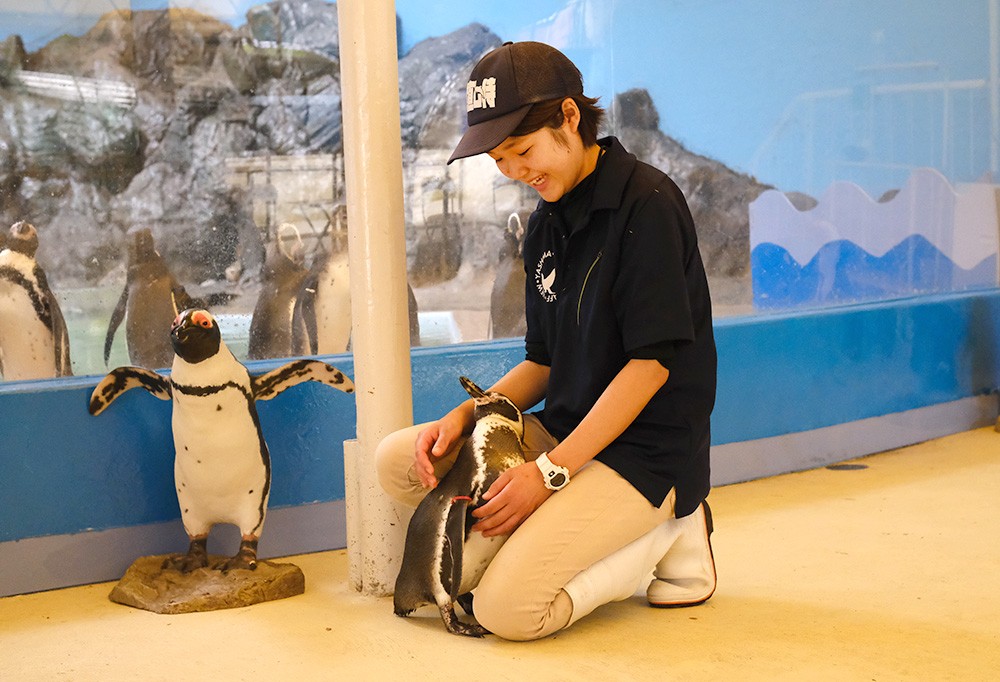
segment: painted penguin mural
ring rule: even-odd
[[[224,571],[256,568],[257,546],[265,518],[271,482],[270,458],[255,406],[256,400],[269,400],[290,387],[306,381],[317,381],[351,394],[354,389],[352,381],[336,368],[316,360],[296,360],[261,376],[251,377],[245,366],[236,360],[222,339],[216,319],[206,310],[188,309],[176,317],[169,334],[175,354],[169,378],[140,367],[117,367],[98,384],[91,396],[89,412],[97,416],[123,392],[140,386],[161,400],[172,400],[172,428],[175,450],[175,485],[183,524],[189,539],[188,553],[168,559],[163,567],[188,572],[208,565],[207,540],[211,528],[220,522],[239,526],[242,540],[238,553],[214,568]]]
[[[501,473],[525,461],[522,442],[524,425],[521,411],[505,396],[496,392],[485,392],[464,376],[459,380],[474,401],[475,426],[472,434],[462,446],[454,465],[434,489],[428,492],[416,509],[408,525],[401,568],[394,588],[394,613],[404,617],[425,604],[436,604],[446,627],[453,634],[480,637],[489,633],[482,625],[459,622],[454,609],[456,600],[472,616],[471,592],[508,536],[485,537],[469,530],[475,521],[470,512],[481,503],[481,498]]]
[[[26,380],[68,376],[72,374],[69,338],[65,321],[57,300],[49,286],[44,272],[34,259],[39,243],[37,230],[32,224],[20,221],[12,225],[0,251],[0,372],[5,380]]]
[[[104,348],[104,362],[108,363],[115,335],[120,324],[124,319],[129,361],[134,365],[149,368],[164,368],[170,366],[174,355],[169,337],[162,332],[179,311],[198,305],[173,275],[155,247],[151,230],[144,228],[132,231],[128,245],[128,262],[125,286],[109,321]]]

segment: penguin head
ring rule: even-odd
[[[128,245],[128,264],[132,265],[152,260],[157,257],[154,241],[150,228],[140,228],[130,233],[131,239]]]
[[[25,221],[20,221],[13,224],[10,229],[6,242],[6,248],[24,255],[30,258],[34,257],[38,247],[38,237],[36,229],[32,224]]]
[[[499,256],[501,260],[523,257],[523,244],[525,232],[521,217],[518,212],[514,211],[508,216],[507,225],[504,231],[504,237]]]
[[[284,276],[287,273],[305,272],[305,268],[301,265],[302,259],[297,260],[287,254],[279,242],[271,242],[265,248],[265,261],[262,270],[263,279],[267,281],[273,281]]]
[[[517,432],[519,436],[523,437],[523,417],[521,412],[509,398],[501,393],[493,391],[484,391],[467,377],[460,376],[459,380],[461,384],[473,399],[474,403],[474,418],[478,420],[490,415],[498,416],[508,422]]]
[[[171,327],[171,340],[174,351],[179,357],[189,363],[195,364],[212,357],[219,351],[221,344],[221,333],[215,318],[204,309],[187,309],[179,314],[175,319]]]

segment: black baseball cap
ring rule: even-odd
[[[582,75],[575,65],[560,51],[544,43],[525,41],[506,43],[485,55],[474,68],[467,84],[467,119],[468,127],[448,162],[487,152],[500,144],[519,126],[534,103],[583,94]]]

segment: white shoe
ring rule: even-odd
[[[629,598],[649,579],[654,565],[677,540],[686,524],[679,523],[676,518],[663,523],[639,538],[577,574],[563,587],[573,602],[573,611],[568,626],[591,612],[600,605]]]
[[[667,550],[654,569],[654,579],[647,588],[647,599],[652,606],[665,608],[691,606],[706,602],[715,591],[717,578],[710,538],[713,528],[711,510],[705,500],[694,513],[677,520],[681,528],[677,539]]]

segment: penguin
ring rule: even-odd
[[[305,328],[301,316],[296,316],[295,311],[309,273],[295,258],[284,251],[279,240],[267,245],[267,254],[262,271],[263,279],[259,296],[251,320],[249,332],[248,358],[253,359],[275,358],[308,354]]]
[[[11,226],[0,255],[0,371],[7,381],[72,376],[69,337],[65,321],[56,297],[49,287],[44,271],[35,260],[39,242],[36,228],[28,222],[18,221]]]
[[[472,615],[470,591],[475,588],[490,562],[505,541],[507,536],[483,537],[481,533],[469,533],[475,520],[470,513],[482,502],[482,496],[503,471],[525,462],[523,447],[524,423],[522,413],[507,397],[497,392],[485,392],[466,377],[460,377],[461,384],[474,400],[475,426],[471,435],[462,445],[454,465],[434,489],[425,496],[416,509],[408,525],[401,567],[395,583],[394,596],[394,614],[404,617],[425,604],[436,604],[446,628],[450,633],[476,637],[483,637],[488,631],[479,624],[461,622],[456,615],[453,604],[458,601],[468,615]]]
[[[350,287],[350,275],[347,250],[344,248],[317,258],[309,275],[305,280],[299,311],[299,319],[306,330],[311,354],[325,355],[345,352],[349,348],[352,326]]]
[[[354,383],[336,368],[316,360],[295,360],[263,375],[252,378],[244,365],[237,361],[223,341],[217,321],[206,309],[189,309],[176,316],[169,333],[175,354],[169,378],[140,367],[118,367],[106,376],[92,392],[88,412],[96,417],[123,392],[140,386],[159,399],[172,400],[172,428],[175,450],[175,483],[182,521],[190,542],[187,553],[166,559],[163,568],[187,572],[208,566],[207,537],[215,523],[235,524],[242,534],[239,553],[213,567],[225,572],[235,569],[255,569],[257,548],[265,518],[271,479],[270,458],[254,402],[271,399],[284,390],[305,381],[317,381],[351,394]]]
[[[500,250],[494,283],[491,291],[490,304],[490,338],[524,337],[526,330],[525,305],[525,271],[522,250],[524,230],[520,215],[515,211],[509,215],[504,233],[504,242]]]
[[[352,321],[349,266],[345,212],[338,209],[334,220],[335,224],[331,251],[316,259],[306,280],[296,310],[297,328],[306,330],[308,353],[321,355],[341,353],[350,348]],[[420,346],[420,330],[417,301],[411,286],[407,282],[408,324],[411,346]]]
[[[169,337],[161,332],[180,311],[198,305],[173,275],[155,247],[151,229],[143,228],[132,232],[128,247],[128,264],[125,286],[109,321],[104,348],[104,361],[107,366],[116,332],[123,319],[126,323],[126,339],[130,363],[151,369],[169,367],[174,356]]]

